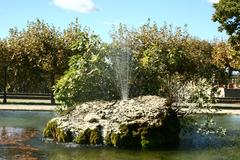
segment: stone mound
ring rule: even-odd
[[[180,129],[179,121],[176,114],[172,111],[164,106],[165,102],[165,99],[157,96],[143,96],[125,101],[116,101],[112,102],[100,101],[87,102],[79,105],[72,111],[68,114],[64,116],[54,118],[49,122],[44,131],[44,136],[47,137],[53,138],[57,141],[65,142],[68,141],[73,141],[80,144],[87,145],[89,144],[94,145],[108,145],[117,147],[132,148],[138,147],[147,148],[154,148],[172,144],[178,144],[178,136]]]

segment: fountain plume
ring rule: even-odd
[[[131,54],[129,49],[123,43],[119,46],[121,47],[116,47],[118,48],[113,51],[115,52],[112,61],[113,59],[113,66],[115,71],[116,83],[121,95],[122,100],[127,100],[129,96],[129,87],[130,69],[130,64]]]

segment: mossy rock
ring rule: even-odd
[[[113,133],[108,131],[106,134],[105,138],[104,136],[104,141],[105,145],[109,146],[113,146],[111,139],[111,134]]]
[[[85,131],[81,133],[76,137],[75,138],[73,141],[76,143],[86,145],[90,144],[92,145],[103,144],[103,140],[101,132],[101,128],[99,127],[96,128],[92,130],[90,129],[89,128],[85,130]]]
[[[123,148],[137,148],[141,147],[140,143],[140,139],[141,137],[139,132],[138,131],[138,125],[140,124],[124,124],[119,127],[120,133],[110,132],[107,133],[104,139],[106,145],[111,146]]]
[[[73,141],[78,144],[90,144],[89,137],[90,139],[91,129],[87,128],[84,132],[80,133],[78,136],[77,135]]]
[[[179,142],[180,124],[178,117],[177,119],[177,114],[172,110],[168,110],[166,114],[162,119],[162,123],[158,125],[150,125],[146,123],[139,124],[141,123],[124,124],[119,127],[119,133],[109,132],[106,135],[104,139],[105,140],[105,144],[109,146],[113,146],[123,148],[136,148],[151,149],[167,147],[177,146]]]
[[[159,148],[174,147],[178,146],[179,142],[180,124],[180,122],[175,111],[171,109],[168,109],[162,121],[162,124],[160,125],[156,125],[146,126],[142,128],[141,137],[141,142],[142,148],[148,149]]]
[[[61,142],[71,142],[73,138],[72,132],[70,130],[64,131],[59,128],[58,129],[58,125],[56,121],[50,121],[50,123],[49,121],[44,129],[43,134],[43,136],[46,138],[52,138],[56,141]]]
[[[55,133],[58,125],[56,121],[49,121],[43,131],[43,136],[46,138],[54,138],[54,135],[57,135]]]
[[[91,131],[89,142],[90,140],[90,144],[95,145],[99,144],[103,144],[103,139],[101,131],[101,127],[98,127],[94,129]]]
[[[134,123],[132,124],[127,124],[121,125],[119,129],[120,129],[119,146],[119,147],[124,148],[140,148],[141,146],[140,142],[141,140],[141,135],[138,129],[139,129],[139,125],[138,123]]]
[[[119,147],[120,141],[120,135],[117,133],[112,132],[110,138],[111,138],[111,142],[114,147]]]
[[[119,128],[119,132],[116,133],[112,131],[108,131],[104,139],[104,144],[110,146],[122,148],[134,148],[153,149],[167,147],[177,146],[179,142],[180,122],[174,110],[168,109],[165,115],[160,117],[161,124],[150,125],[147,123],[140,123],[122,124]],[[58,124],[56,120],[54,121],[50,121],[46,126],[43,132],[44,137],[52,138],[57,141],[62,142],[69,142],[73,141],[76,143],[86,145],[103,145],[102,129],[100,125],[94,129],[87,129],[81,133],[73,139],[73,135],[70,130],[64,131],[58,128]]]
[[[152,145],[150,141],[145,139],[142,139],[141,141],[141,145],[143,149],[148,149],[152,147]]]
[[[161,130],[162,126],[150,125],[152,126],[144,126],[141,130],[141,147],[144,149],[149,149],[158,148],[162,146],[165,142],[164,135],[163,137],[162,132]]]

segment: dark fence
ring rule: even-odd
[[[20,100],[18,99],[25,100],[50,100],[51,102],[51,104],[55,104],[55,101],[51,100],[53,99],[53,95],[50,93],[11,93],[13,92],[8,93],[0,92],[0,98],[3,99],[3,103],[7,103],[7,100],[10,99],[16,99]]]
[[[53,97],[52,89],[51,89],[54,84],[54,77],[51,73],[50,75],[45,73],[34,71],[33,73],[29,74],[28,73],[32,72],[31,69],[27,69],[19,71],[17,75],[13,70],[9,69],[6,65],[1,69],[0,74],[1,72],[0,81],[0,98],[3,99],[3,103],[7,103],[8,98],[9,99],[36,100],[50,100],[51,104],[55,104],[54,95]]]
[[[6,97],[6,99],[29,99],[44,100],[51,100],[51,93],[13,93],[9,92],[11,93],[6,93],[6,96],[5,96],[3,92],[0,92],[0,98],[4,98],[3,99]]]

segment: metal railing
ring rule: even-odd
[[[11,92],[3,93],[5,92],[0,92],[0,98],[3,99],[3,103],[7,103],[8,99],[16,99],[20,100],[18,99],[25,100],[50,100],[51,102],[51,104],[55,104],[55,101],[51,100],[53,99],[53,97],[52,93],[15,93]]]
[[[6,93],[6,99],[32,99],[47,100],[51,100],[51,93],[15,93],[9,92],[11,93]],[[0,92],[0,98],[4,98],[5,97],[3,92]]]
[[[8,69],[7,65],[4,65],[3,72],[3,86],[0,92],[0,98],[3,99],[3,103],[5,104],[7,103],[7,99],[15,99],[32,100],[50,100],[51,102],[51,104],[55,104],[55,100],[54,97],[53,92],[49,93],[23,93],[7,92],[8,74]],[[55,80],[54,77],[54,75],[51,75],[51,84],[53,85]]]

